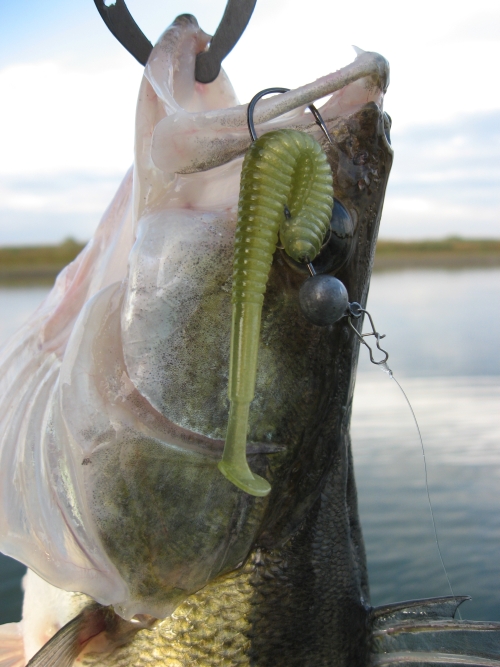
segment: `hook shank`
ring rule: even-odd
[[[254,96],[248,105],[247,110],[247,124],[253,142],[257,139],[257,136],[254,123],[254,112],[257,102],[264,96],[275,93],[285,93],[291,90],[287,88],[277,87],[273,87],[262,90]],[[314,118],[316,123],[321,129],[330,144],[333,145],[333,141],[324,121],[314,104],[309,104],[308,107]]]

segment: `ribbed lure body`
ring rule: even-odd
[[[242,169],[233,268],[231,348],[228,395],[231,403],[225,449],[219,468],[228,479],[250,494],[260,496],[266,495],[270,489],[269,482],[252,473],[246,461],[246,442],[249,408],[254,395],[262,305],[273,256],[279,236],[286,252],[298,262],[311,262],[319,252],[330,223],[333,204],[332,174],[326,156],[318,142],[308,135],[294,130],[280,130],[265,134],[251,145],[245,157]]]

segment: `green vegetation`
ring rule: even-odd
[[[83,248],[84,244],[79,243],[72,239],[68,239],[56,246],[25,246],[0,248],[0,284],[43,284],[50,285],[61,270],[76,257]]]
[[[471,253],[475,254],[480,253],[500,253],[500,240],[492,239],[464,239],[457,236],[453,236],[444,239],[411,241],[379,240],[377,246],[377,254],[385,256],[389,254],[410,252],[419,254],[424,253]]]
[[[500,240],[492,239],[465,239],[458,237],[451,237],[439,240],[403,241],[380,240],[377,245],[374,268],[376,271],[381,270],[399,269],[408,267],[415,268],[455,268],[500,266]]]
[[[459,237],[451,237],[441,240],[402,241],[396,240],[378,240],[374,267],[375,271],[409,268],[455,268],[500,266],[500,240],[490,239],[463,239]],[[51,285],[60,271],[78,255],[85,245],[70,238],[59,245],[41,246],[0,247],[0,284],[38,284]]]

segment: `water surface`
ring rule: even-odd
[[[500,406],[500,382],[497,376],[449,376],[438,378],[403,378],[402,383],[417,415],[425,445],[429,486],[441,550],[454,593],[471,595],[474,599],[462,608],[464,617],[500,621],[500,597],[498,593],[500,578]],[[360,374],[356,390],[352,433],[361,518],[366,543],[373,604],[382,604],[399,600],[450,594],[437,550],[425,486],[425,473],[421,447],[411,414],[395,383],[381,372],[379,377]]]
[[[404,388],[417,415],[425,445],[429,486],[441,550],[454,592],[473,596],[473,601],[461,606],[464,617],[500,621],[500,558],[500,365],[499,342],[500,320],[500,269],[470,270],[414,270],[373,274],[368,307],[380,332],[388,334],[380,344],[390,352],[389,365]],[[418,435],[410,411],[396,384],[382,371],[370,363],[366,349],[361,348],[353,410],[352,436],[361,518],[366,544],[373,604],[450,593],[438,555],[426,493],[424,463]]]
[[[455,593],[472,595],[474,600],[462,608],[463,617],[500,621],[500,490],[500,356],[498,348],[500,325],[500,269],[477,270],[412,270],[373,275],[368,307],[380,331],[388,334],[382,344],[390,353],[389,364],[406,390],[419,420],[426,447],[430,489],[442,552]],[[450,594],[437,552],[427,501],[422,453],[411,414],[394,381],[369,363],[367,352],[362,348],[353,411],[352,436],[362,524],[366,542],[373,604],[379,604],[413,598]],[[48,292],[45,288],[0,288],[0,343],[13,333]],[[20,612],[22,565],[4,557],[0,558],[0,622],[18,620]]]

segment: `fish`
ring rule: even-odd
[[[371,607],[349,432],[359,341],[345,319],[323,328],[310,323],[300,312],[298,293],[308,271],[278,248],[274,255],[263,305],[255,393],[249,419],[247,453],[251,469],[271,483],[270,495],[256,497],[238,488],[219,472],[227,423],[232,264],[241,165],[251,140],[246,124],[246,105],[240,105],[223,70],[212,84],[198,84],[194,77],[195,57],[211,40],[191,15],[180,15],[162,35],[147,61],[137,103],[135,160],[87,247],[59,276],[47,299],[0,353],[0,550],[27,565],[22,623],[0,626],[0,667],[143,666],[356,666],[408,664],[500,665],[499,624],[453,620],[464,595]],[[286,128],[311,134],[322,146],[332,170],[334,197],[330,236],[313,266],[343,281],[351,301],[366,305],[379,222],[393,157],[389,117],[382,108],[390,67],[382,55],[358,50],[355,62],[312,83],[260,102],[254,113],[258,134]],[[320,111],[333,142],[328,143],[306,106],[327,95]]]

